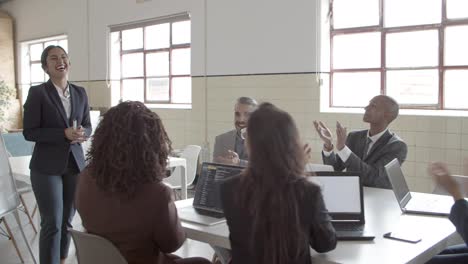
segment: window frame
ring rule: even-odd
[[[191,78],[191,69],[189,74],[172,74],[172,54],[174,50],[190,48],[190,54],[192,49],[191,47],[192,41],[191,39],[189,43],[179,44],[172,44],[173,26],[174,23],[186,21],[192,22],[189,14],[187,13],[180,14],[154,19],[137,22],[123,25],[111,26],[110,29],[110,34],[118,32],[120,68],[119,79],[120,86],[118,100],[119,102],[123,100],[123,84],[124,80],[143,80],[143,103],[147,105],[160,106],[184,106],[192,104],[192,99],[188,102],[178,103],[173,101],[173,86],[172,82],[174,78],[188,77]],[[152,26],[169,23],[169,47],[152,49],[146,49],[146,29],[148,26]],[[168,75],[157,75],[153,76],[147,75],[146,68],[146,54],[160,53],[158,52],[168,52],[169,65],[169,69]],[[169,100],[149,100],[147,97],[147,80],[152,78],[168,78],[169,82]],[[139,53],[143,54],[143,75],[136,77],[124,77],[122,69],[122,59],[124,55],[133,54],[137,54]],[[122,31],[138,28],[142,28],[142,35],[143,47],[138,49],[124,50],[122,48]]]
[[[380,94],[385,95],[387,91],[387,86],[386,77],[387,71],[394,70],[419,70],[434,69],[438,71],[438,89],[437,104],[400,104],[400,108],[405,109],[440,110],[451,110],[466,111],[468,108],[449,108],[444,106],[444,84],[445,72],[448,70],[468,70],[468,65],[453,65],[449,66],[444,63],[445,34],[447,27],[456,26],[468,26],[468,18],[456,19],[447,19],[447,0],[441,0],[441,22],[430,24],[390,27],[384,27],[384,2],[387,0],[379,0],[379,21],[377,25],[373,26],[369,26],[333,29],[333,1],[329,1],[331,23],[329,23],[329,41],[330,47],[329,60],[330,69],[328,105],[331,108],[361,108],[352,106],[337,106],[333,105],[333,79],[335,73],[372,72],[380,72]],[[386,67],[386,40],[387,34],[396,33],[402,33],[423,30],[436,30],[438,35],[438,61],[436,66],[408,67]],[[373,32],[380,33],[380,67],[370,68],[334,69],[333,64],[333,57],[334,49],[333,44],[335,36],[360,33],[371,33]]]
[[[69,53],[68,37],[65,33],[61,35],[59,35],[29,40],[20,42],[21,57],[20,60],[20,71],[19,75],[21,79],[20,83],[20,87],[21,93],[20,97],[23,102],[26,98],[28,93],[31,86],[40,84],[47,81],[48,77],[44,71],[44,81],[40,82],[32,82],[32,71],[31,69],[33,64],[37,64],[41,65],[40,57],[39,60],[31,60],[30,54],[32,45],[42,44],[42,51],[46,48],[44,43],[56,41],[58,46],[60,41],[66,41],[67,44],[66,47],[61,46]]]

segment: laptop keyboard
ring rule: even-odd
[[[364,225],[356,223],[343,223],[333,222],[332,224],[334,227],[336,231],[363,231],[364,227]]]
[[[205,210],[200,209],[196,209],[197,213],[199,213],[199,214],[215,218],[224,218],[224,214],[222,213],[216,212]]]

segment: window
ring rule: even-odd
[[[378,94],[384,94],[394,97],[403,108],[445,110],[468,110],[468,31],[468,1],[462,0],[335,0],[331,1],[330,45],[330,107],[364,107],[372,97]]]
[[[21,97],[24,101],[26,99],[29,89],[31,86],[40,84],[48,80],[48,76],[42,68],[41,63],[41,55],[43,51],[47,46],[52,45],[58,45],[65,49],[68,54],[68,45],[67,36],[61,35],[62,36],[57,36],[29,41],[21,43],[21,90],[22,92]]]
[[[129,25],[115,27],[111,27],[111,67],[110,67],[113,90],[117,90],[119,101],[129,100],[140,101],[152,105],[191,105],[191,24],[187,14]]]

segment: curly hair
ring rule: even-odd
[[[103,116],[94,134],[90,150],[87,156],[88,170],[97,183],[98,187],[105,191],[122,193],[132,197],[140,186],[144,184],[162,180],[165,175],[168,156],[172,149],[171,142],[158,115],[147,108],[143,103],[134,101],[126,101],[108,110]]]

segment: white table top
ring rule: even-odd
[[[377,236],[374,241],[339,241],[336,249],[327,253],[319,254],[312,250],[311,251],[315,263],[393,263],[423,263],[448,246],[448,239],[457,236],[455,228],[446,217],[415,215],[402,215],[399,207],[392,191],[388,190],[372,188],[364,188],[366,227]],[[189,238],[230,249],[229,240],[229,232],[226,223],[213,226],[206,226],[185,222],[181,222]],[[407,228],[420,235],[421,242],[414,244],[383,238],[383,234],[396,230],[399,226]],[[192,204],[192,199],[176,201],[177,207],[184,207]]]
[[[30,182],[30,172],[29,165],[31,157],[32,156],[19,156],[17,157],[10,157],[9,160],[12,171],[16,178],[27,182]],[[181,166],[186,167],[186,159],[183,158],[169,157],[169,162],[168,167],[176,167]]]

